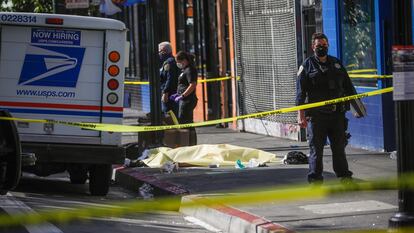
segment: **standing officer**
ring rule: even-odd
[[[344,113],[349,109],[349,103],[347,102],[303,110],[298,111],[298,123],[303,128],[307,128],[310,149],[309,164],[308,182],[323,182],[323,163],[322,159],[324,146],[328,136],[332,153],[333,167],[335,174],[343,180],[351,179],[353,173],[348,168],[345,151],[345,123],[347,120]],[[314,55],[306,59],[298,71],[297,90],[296,104],[299,105],[327,100],[356,94],[355,89],[345,69],[339,60],[332,56],[327,55],[329,46],[327,37],[322,33],[314,33],[312,37],[312,47]]]
[[[178,77],[180,73],[180,69],[178,68],[174,57],[172,54],[172,48],[170,43],[166,41],[159,44],[159,55],[161,64],[160,73],[160,83],[162,96],[161,98],[162,104],[161,106],[163,114],[166,114],[171,109],[177,117],[178,111],[178,105],[173,101],[169,99],[169,96],[176,94],[177,91]]]
[[[176,95],[171,96],[175,102],[179,104],[178,119],[180,124],[184,124],[193,123],[193,112],[198,100],[196,96],[197,76],[198,75],[197,70],[195,66],[194,57],[192,54],[182,51],[177,53],[176,59],[177,65],[182,71],[178,79],[178,86]],[[189,127],[190,137],[190,145],[197,145],[197,140],[196,131],[194,127]]]

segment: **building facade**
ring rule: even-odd
[[[391,1],[383,0],[322,0],[323,29],[324,33],[328,35],[330,46],[329,53],[340,58],[348,71],[369,70],[373,71],[369,73],[383,75],[392,73],[391,66],[391,58],[392,30],[390,30],[392,23],[392,10]],[[392,97],[392,93],[387,93],[382,95],[365,98],[363,100],[367,108],[368,113],[367,117],[360,119],[356,119],[349,114],[348,117],[350,119],[349,130],[352,135],[350,142],[352,146],[373,150],[386,151],[391,151],[395,150],[395,130],[394,109]],[[392,86],[392,79],[360,78],[356,78],[352,80],[356,88],[358,93],[361,93]]]
[[[196,120],[201,121],[273,110],[293,106],[295,102],[296,73],[298,68],[305,58],[312,55],[311,45],[311,35],[315,32],[324,32],[329,38],[329,53],[341,59],[349,72],[382,75],[391,74],[391,31],[386,29],[391,27],[391,2],[387,0],[286,0],[282,1],[252,0],[157,0],[160,6],[159,11],[163,26],[158,29],[162,39],[171,41],[174,52],[184,50],[195,53],[198,67],[200,80],[226,76],[232,76],[232,80],[199,84],[197,91],[199,101],[196,111]],[[391,151],[395,149],[394,108],[391,93],[363,99],[369,115],[362,119],[356,119],[349,114],[349,130],[352,136],[350,142],[351,146],[380,151]],[[125,8],[121,17],[130,29],[131,53],[127,80],[148,80],[146,68],[146,43],[145,4],[139,4]],[[258,119],[254,118],[234,122],[233,127],[250,132],[288,138],[295,140],[305,140],[306,133],[296,126],[296,113],[287,113]],[[126,105],[149,113],[149,87],[144,85],[127,87]],[[392,79],[367,78],[354,78],[353,82],[358,92],[361,93],[392,86]]]

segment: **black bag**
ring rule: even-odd
[[[284,164],[308,164],[308,157],[303,153],[299,151],[291,151],[285,156],[283,160],[282,160]]]

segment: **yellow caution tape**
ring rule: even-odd
[[[86,129],[93,129],[97,127],[96,124],[100,124],[98,123],[88,123],[76,122],[72,122],[56,120],[36,119],[19,118],[9,117],[0,117],[0,120],[4,120],[17,121],[33,123],[45,123],[62,124],[71,126],[78,127]]]
[[[372,73],[377,71],[377,69],[361,69],[359,70],[354,70],[348,71],[349,77],[354,78],[376,78],[374,79],[383,78],[392,78],[392,75],[387,75],[367,74],[362,74],[365,73]],[[204,79],[200,79],[199,78],[198,83],[205,83],[228,80],[234,78],[231,76],[226,76],[224,77]],[[125,81],[124,84],[133,85],[149,85],[149,81]],[[240,76],[236,76],[236,80],[240,80]]]
[[[170,110],[167,112],[171,117],[174,125],[178,125],[179,124],[178,120],[176,116],[172,110]]]
[[[149,85],[149,81],[125,81],[124,84],[137,85]]]
[[[210,82],[221,81],[228,80],[232,78],[231,76],[228,76],[224,77],[217,78],[207,79],[200,79],[196,82],[201,83],[206,83]]]
[[[260,118],[271,115],[277,114],[281,114],[301,110],[318,107],[324,106],[361,98],[378,95],[393,91],[393,87],[391,87],[382,89],[354,95],[340,98],[297,106],[262,112],[227,118],[195,123],[187,124],[170,125],[154,126],[135,126],[111,124],[95,123],[71,122],[56,120],[40,120],[17,118],[4,117],[0,117],[0,120],[10,120],[30,122],[51,123],[67,125],[87,129],[100,131],[119,132],[133,132],[154,131],[172,129],[186,128],[220,124],[221,123],[226,123],[249,118]]]
[[[377,72],[377,69],[361,69],[357,70],[352,70],[348,71],[349,74],[362,73],[368,73]]]
[[[384,75],[368,74],[349,74],[349,77],[352,78],[373,78],[377,79],[382,78],[391,78],[394,76],[390,75]]]
[[[229,194],[210,196],[207,198],[202,198],[189,202],[181,202],[179,197],[161,198],[150,201],[136,200],[123,202],[111,203],[111,205],[86,207],[82,206],[71,210],[58,210],[40,211],[36,213],[11,215],[5,214],[0,215],[0,227],[7,227],[20,225],[39,224],[45,222],[54,222],[58,223],[95,217],[112,217],[135,213],[147,213],[159,211],[176,211],[180,208],[192,208],[199,205],[216,206],[221,204],[234,205],[238,205],[255,204],[271,202],[281,202],[311,199],[318,199],[342,193],[360,191],[389,190],[401,189],[408,190],[414,190],[414,174],[406,174],[400,176],[400,178],[383,179],[367,182],[332,183],[328,185],[309,185],[305,184],[274,187],[264,189],[257,191],[251,191],[233,192]]]
[[[196,66],[197,69],[204,68],[206,68],[208,66],[205,64],[201,65]]]
[[[390,75],[381,75],[375,74],[377,71],[377,69],[359,69],[357,70],[352,70],[348,71],[349,77],[354,78],[371,78],[375,79],[384,78],[391,78],[394,76]],[[370,73],[375,73],[373,74],[368,74]]]
[[[199,78],[198,83],[206,83],[210,82],[221,81],[228,80],[234,78],[231,76],[228,76],[224,77],[209,79],[200,79]],[[238,76],[237,75],[236,80],[240,80],[240,76]]]
[[[228,80],[234,78],[230,76],[226,76],[224,77],[215,78],[209,79],[200,79],[196,82],[201,83],[206,83],[210,82],[223,81]],[[124,84],[135,85],[149,85],[149,81],[125,81]],[[240,80],[240,78],[241,77],[237,76],[236,80]]]
[[[370,72],[374,72],[374,69],[368,69],[364,70],[361,70],[349,71],[349,77],[352,78],[371,78],[375,79],[384,78],[391,78],[394,76],[390,75],[386,75],[368,74],[360,74],[363,73]],[[215,78],[211,79],[200,79],[196,82],[201,83],[205,83],[228,80],[234,78],[230,76],[226,76],[226,77]],[[135,85],[149,85],[149,81],[125,81],[124,84]],[[239,77],[238,75],[236,80],[240,80],[240,75]]]

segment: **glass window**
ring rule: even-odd
[[[375,26],[374,0],[343,0],[341,4],[342,10],[341,8],[342,16],[341,21],[342,43],[342,60],[348,71],[366,69],[376,69],[376,59]],[[361,86],[377,86],[377,79],[353,79],[354,85]]]

